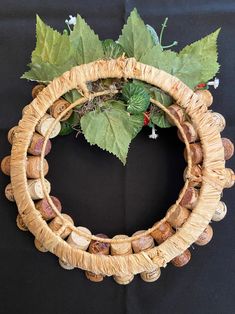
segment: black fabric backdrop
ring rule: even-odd
[[[58,264],[57,258],[51,254],[44,254],[37,251],[33,243],[33,236],[29,233],[20,232],[15,225],[17,210],[15,204],[8,202],[4,196],[4,187],[10,180],[1,174],[0,179],[1,192],[0,223],[1,236],[0,247],[1,254],[0,265],[0,313],[26,313],[30,314],[47,313],[126,313],[130,314],[157,313],[197,314],[202,313],[230,314],[235,312],[235,294],[234,290],[235,278],[234,208],[235,200],[233,188],[224,192],[224,198],[229,210],[226,219],[219,223],[213,223],[214,231],[213,241],[205,247],[192,247],[192,261],[185,267],[179,270],[170,265],[162,271],[161,279],[154,283],[145,283],[137,276],[131,284],[125,287],[117,285],[112,278],[106,278],[100,285],[87,281],[82,270],[64,271]],[[6,139],[7,130],[18,122],[22,108],[31,101],[31,83],[19,79],[30,59],[30,54],[35,44],[35,14],[38,13],[47,23],[60,30],[64,28],[63,21],[70,15],[79,12],[102,38],[117,38],[123,24],[132,8],[136,7],[146,22],[159,30],[161,24],[167,15],[169,19],[169,25],[164,38],[165,45],[178,39],[178,49],[204,36],[221,26],[222,30],[219,39],[219,60],[221,64],[220,79],[222,84],[213,93],[215,99],[213,109],[220,112],[226,117],[227,127],[222,135],[235,141],[234,77],[235,61],[235,43],[234,39],[235,19],[235,1],[186,1],[182,0],[154,1],[90,1],[32,1],[0,0],[0,23],[1,105],[0,114],[1,142],[0,157],[9,154],[10,147]],[[178,141],[175,129],[159,131],[159,139],[155,141],[147,139],[151,129],[144,128],[131,145],[126,168],[114,157],[94,146],[90,147],[81,135],[77,140],[73,135],[54,140],[52,152],[48,156],[50,167],[48,178],[52,183],[52,194],[58,196],[62,200],[64,211],[69,213],[75,220],[77,224],[87,226],[95,233],[102,232],[112,236],[118,233],[130,234],[137,230],[146,228],[161,217],[176,198],[183,183],[182,174],[185,164],[182,155],[183,145]],[[235,168],[234,160],[228,162],[226,166]]]

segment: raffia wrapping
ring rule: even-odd
[[[109,276],[131,273],[135,274],[153,270],[156,266],[165,267],[167,263],[187,249],[199,236],[210,222],[220,198],[225,182],[225,168],[224,153],[220,134],[213,122],[212,115],[207,108],[193,91],[177,78],[159,69],[138,62],[133,58],[121,58],[114,60],[100,60],[75,67],[52,81],[27,107],[15,133],[11,155],[11,180],[15,198],[19,211],[25,224],[28,228],[43,245],[47,249],[72,266]],[[144,252],[124,256],[96,255],[72,247],[57,234],[52,231],[36,209],[27,189],[27,180],[25,169],[27,150],[36,125],[52,104],[60,97],[71,89],[78,88],[85,97],[91,97],[87,88],[86,82],[108,77],[119,78],[133,78],[141,80],[160,88],[171,95],[190,117],[195,128],[200,138],[203,150],[203,163],[202,184],[198,203],[183,226],[176,233],[161,244]],[[127,241],[134,240],[130,236]],[[116,239],[107,239],[112,242]],[[145,232],[150,232],[151,228]]]

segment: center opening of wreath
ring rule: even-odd
[[[52,194],[63,200],[63,210],[72,216],[78,225],[87,226],[94,234],[103,232],[112,236],[118,233],[126,233],[130,235],[137,230],[146,229],[150,227],[157,221],[163,218],[168,208],[174,204],[183,185],[183,172],[186,164],[182,156],[184,145],[177,137],[176,128],[156,128],[159,137],[154,140],[148,137],[151,132],[151,125],[143,125],[142,129],[130,144],[129,150],[125,166],[113,155],[95,145],[90,146],[86,139],[86,133],[75,127],[76,132],[64,137],[58,137],[53,142],[53,149],[47,157],[48,161],[51,166],[48,176],[49,180],[53,181]],[[101,97],[93,102],[89,102],[84,106],[75,108],[73,112],[74,121],[81,119],[85,112],[92,112],[106,110],[113,110],[113,106],[121,110],[123,100],[115,96],[106,95],[103,99]],[[76,97],[76,91],[74,96],[71,92],[70,97]],[[98,80],[93,86],[99,85]],[[102,106],[108,106],[108,108],[102,108]]]

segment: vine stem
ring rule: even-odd
[[[159,42],[162,47],[162,39],[165,27],[166,28],[167,27],[168,17],[166,17],[163,24],[162,25],[161,32],[160,33]]]

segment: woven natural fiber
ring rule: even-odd
[[[157,267],[165,267],[169,261],[182,253],[195,242],[210,222],[220,198],[226,179],[225,169],[224,152],[220,134],[213,122],[211,111],[207,111],[207,107],[197,95],[179,79],[159,69],[138,62],[133,58],[126,58],[122,57],[114,60],[100,60],[75,67],[54,80],[38,94],[38,95],[27,107],[16,131],[14,136],[11,157],[11,180],[15,199],[24,223],[40,243],[48,250],[70,265],[99,274],[109,275],[136,274],[145,271],[151,271]],[[72,230],[84,236],[104,242],[120,243],[137,239],[143,235],[149,234],[163,221],[167,219],[169,212],[159,223],[142,234],[124,239],[105,239],[85,234],[77,230],[75,226],[65,221],[52,202],[45,188],[44,176],[41,170],[41,179],[44,193],[53,208],[62,221],[62,227],[56,234],[49,228],[47,223],[36,208],[27,188],[27,180],[25,167],[28,147],[36,126],[52,104],[64,94],[73,89],[78,89],[83,96],[57,117],[55,123],[72,108],[103,93],[111,93],[109,91],[91,94],[87,87],[87,82],[97,80],[103,78],[121,78],[142,80],[161,89],[173,97],[179,106],[183,108],[189,116],[200,138],[203,151],[202,182],[198,202],[185,223],[176,233],[161,244],[144,252],[122,256],[97,255],[72,247],[59,236],[67,226]],[[171,211],[175,209],[187,187],[191,174],[191,159],[188,153],[188,169],[184,188]],[[180,125],[176,120],[176,125],[180,130],[185,141],[186,147],[189,153],[189,145]],[[170,115],[167,109],[158,102],[152,99],[153,103]],[[45,139],[49,138],[53,125],[46,134]],[[45,144],[41,157],[42,163],[45,151]]]

